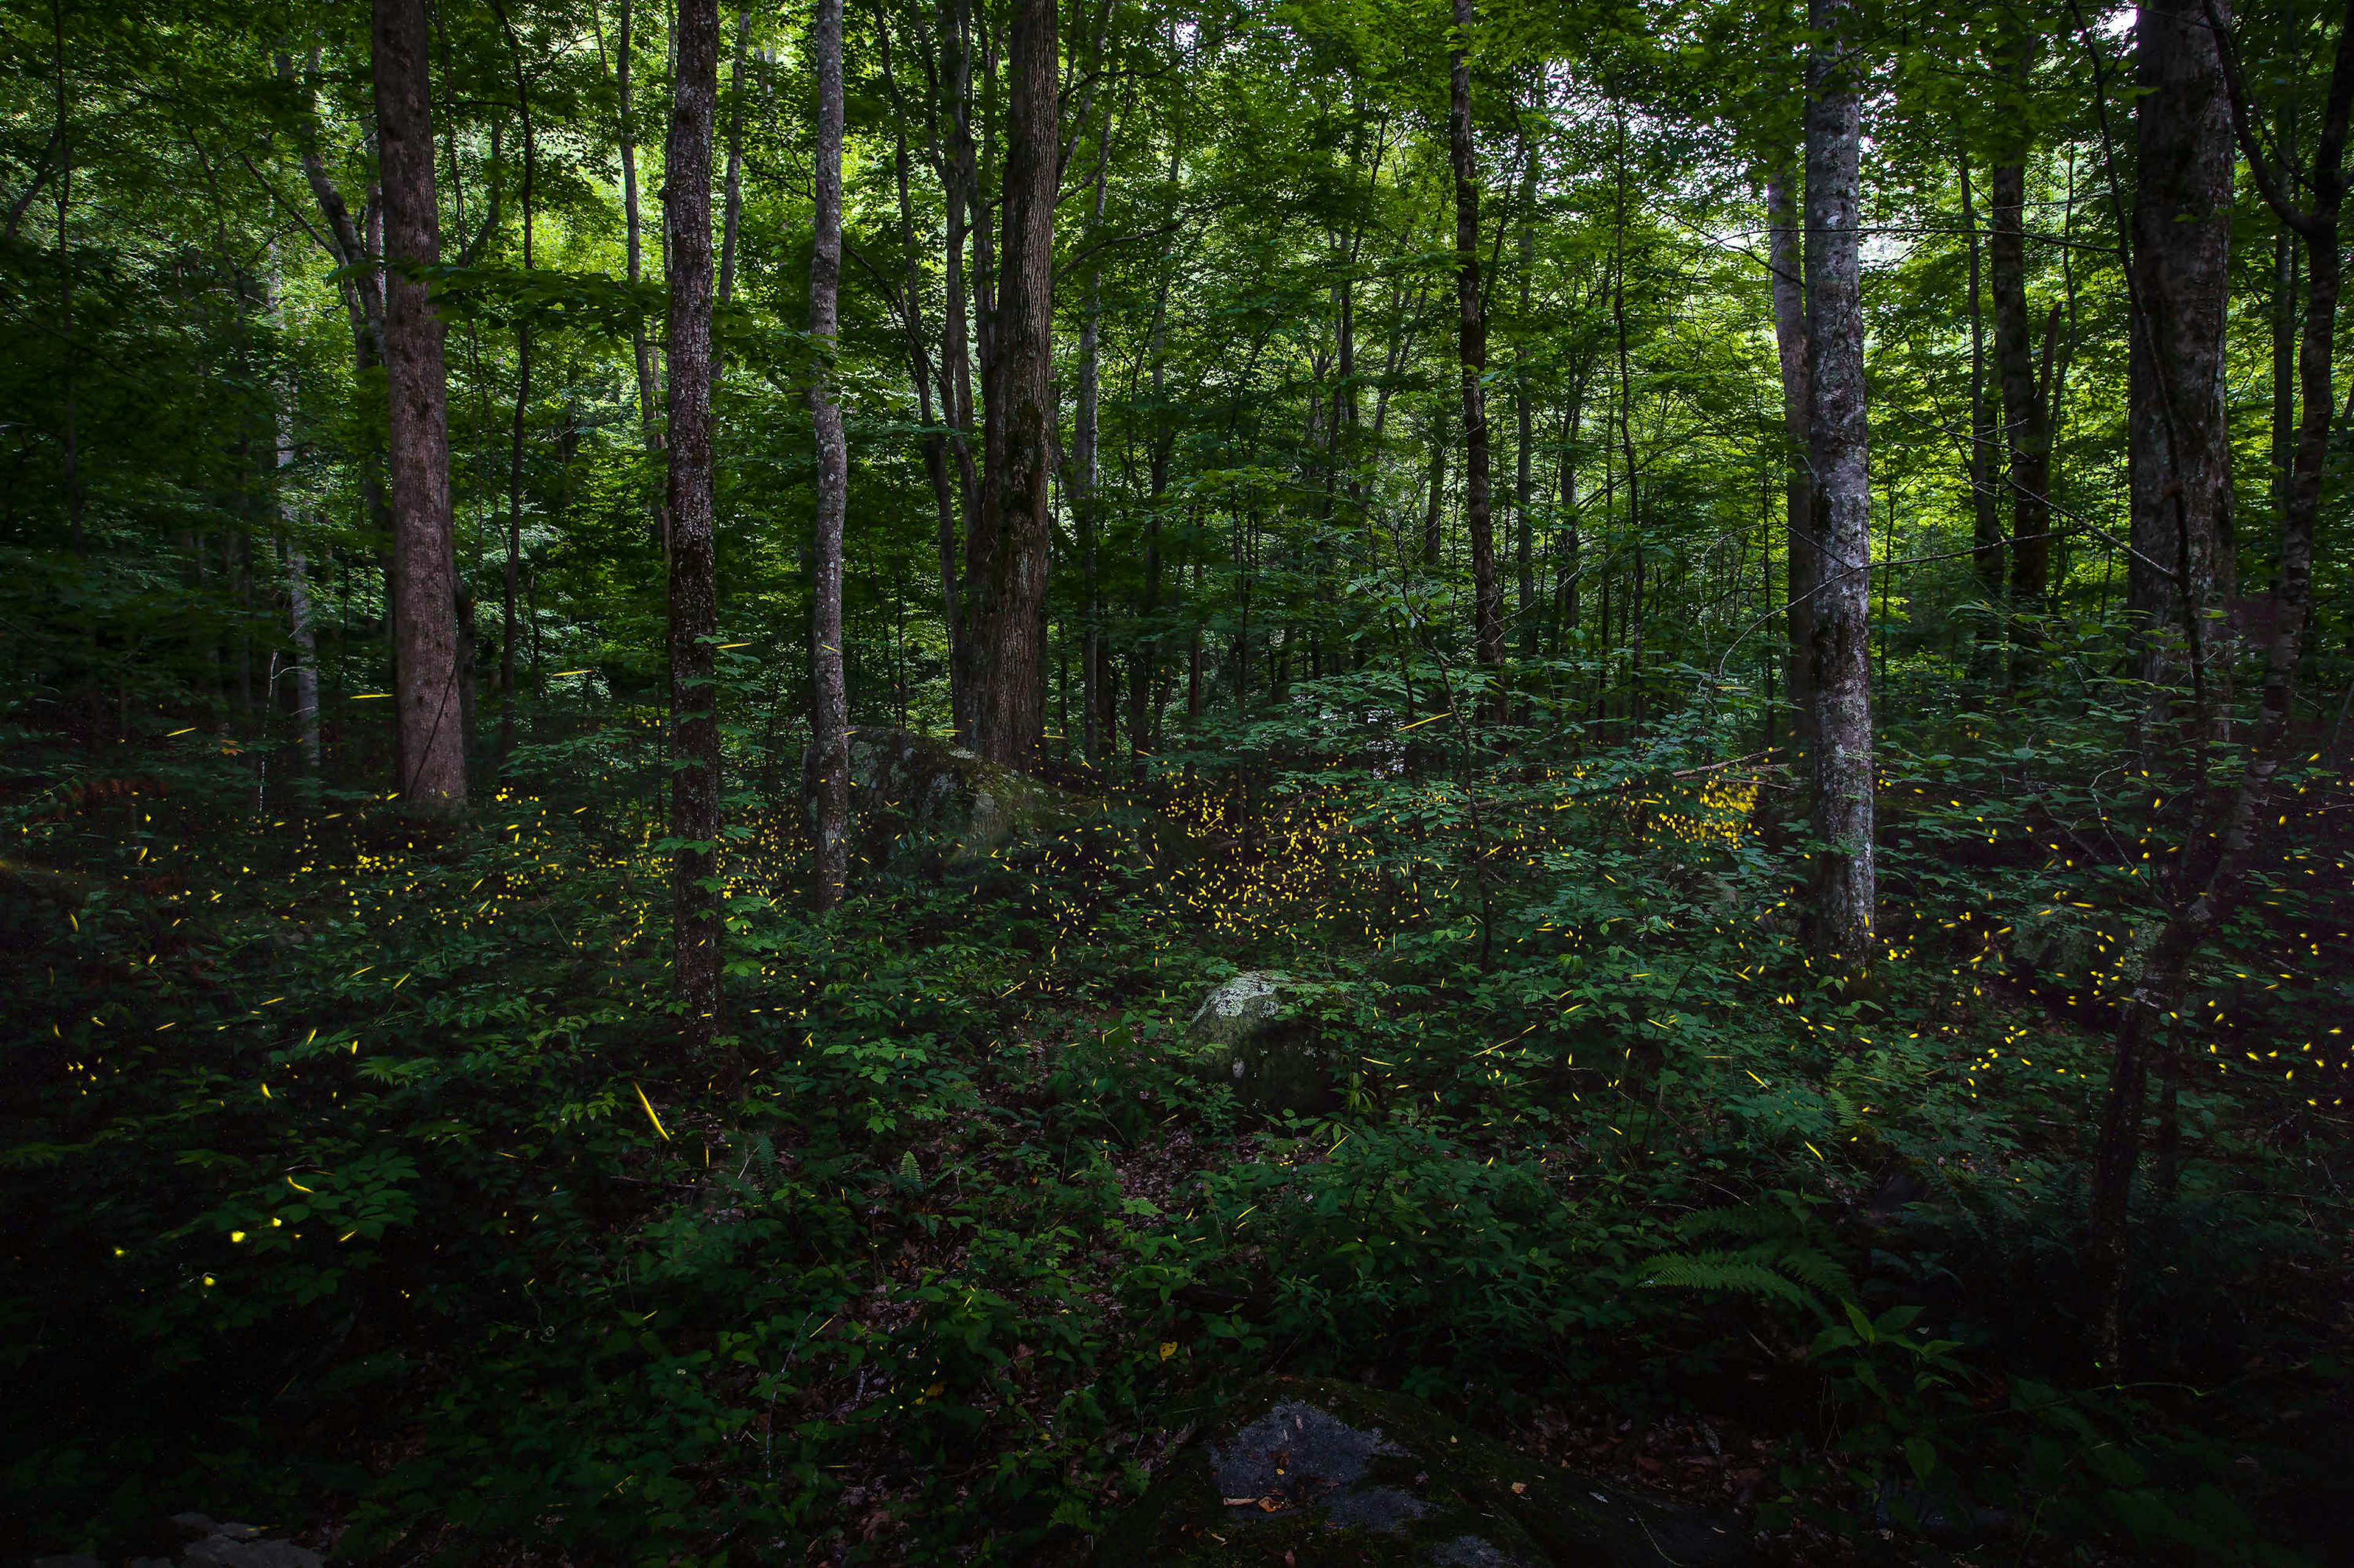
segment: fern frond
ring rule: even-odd
[[[1808,1308],[1817,1307],[1814,1298],[1802,1287],[1766,1266],[1722,1253],[1661,1255],[1649,1261],[1639,1283],[1648,1287],[1681,1287],[1744,1293]]]
[[[1791,1235],[1797,1228],[1788,1214],[1765,1205],[1757,1204],[1734,1208],[1716,1208],[1699,1211],[1681,1218],[1672,1228],[1686,1240],[1713,1234],[1757,1239]]]
[[[1834,1259],[1816,1248],[1805,1246],[1786,1246],[1770,1260],[1773,1266],[1782,1273],[1823,1294],[1842,1300],[1853,1298],[1856,1290],[1847,1272]]]

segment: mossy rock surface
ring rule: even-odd
[[[1318,990],[1278,971],[1244,971],[1211,989],[1187,1022],[1186,1042],[1196,1071],[1230,1085],[1245,1106],[1266,1112],[1328,1113],[1340,1103],[1335,1060],[1331,1046],[1310,1010]]]
[[[1170,1464],[1098,1542],[1092,1568],[1746,1568],[1754,1560],[1739,1522],[1636,1495],[1545,1466],[1405,1396],[1334,1380],[1268,1377],[1250,1384]]]
[[[913,853],[945,863],[980,857],[1020,838],[1058,831],[1078,819],[1083,802],[940,737],[900,729],[854,730],[850,744],[852,809],[868,852],[878,859],[905,859]],[[804,779],[813,779],[812,758],[804,756]]]

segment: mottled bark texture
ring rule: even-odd
[[[627,276],[630,284],[636,285],[642,276],[642,222],[639,192],[632,89],[633,43],[632,0],[621,0],[619,14],[616,64],[618,143],[622,181]],[[649,455],[663,450],[663,435],[657,413],[659,398],[656,349],[647,336],[642,321],[633,327],[632,344],[643,440]],[[653,527],[667,561],[672,544],[667,503],[658,499],[654,503]]]
[[[1969,388],[1970,434],[1966,471],[1972,500],[1972,569],[1979,593],[1990,600],[1999,598],[2003,586],[2004,542],[1999,503],[2002,460],[1992,405],[1987,395],[1983,249],[1968,159],[1964,154],[1958,167],[1963,217],[1967,238],[1967,290],[1971,359]]]
[[[2301,211],[2292,203],[2287,170],[2274,167],[2254,137],[2244,80],[2229,50],[2229,13],[2212,0],[2190,25],[2204,25],[2209,59],[2228,87],[2228,119],[2267,205],[2301,238],[2308,279],[2299,353],[2300,415],[2295,456],[2283,497],[2272,620],[2257,724],[2241,776],[2190,863],[2209,868],[2190,896],[2175,908],[2146,959],[2123,1010],[2096,1149],[2083,1269],[2094,1293],[2095,1349],[2105,1365],[2115,1368],[2122,1352],[2126,1213],[2137,1167],[2148,1070],[2179,1013],[2191,961],[2209,937],[2244,902],[2268,832],[2283,814],[2274,782],[2290,745],[2295,678],[2311,607],[2314,540],[2335,404],[2331,361],[2341,282],[2339,222],[2349,110],[2354,110],[2354,0],[2344,10],[2321,130],[2302,188],[2311,192],[2312,206]]]
[[[724,927],[717,878],[720,768],[714,645],[717,620],[713,503],[711,165],[717,88],[718,17],[716,0],[679,0],[673,37],[676,63],[663,193],[669,247],[667,489],[671,542],[669,596],[672,808],[674,966],[684,1046],[691,1054],[708,1049],[717,1028]]]
[[[1454,45],[1450,57],[1449,146],[1453,171],[1461,398],[1466,440],[1465,516],[1471,549],[1474,592],[1473,614],[1476,659],[1484,669],[1500,673],[1503,662],[1503,621],[1492,524],[1489,429],[1483,380],[1486,366],[1486,319],[1479,263],[1479,187],[1472,131],[1470,81],[1468,50],[1475,13],[1472,0],[1453,0]],[[1500,688],[1482,705],[1490,719],[1503,717]]]
[[[400,796],[408,810],[433,819],[457,818],[467,804],[450,493],[444,328],[417,272],[440,261],[428,49],[429,32],[424,0],[376,0],[373,17],[373,58],[387,269],[383,344],[387,382],[397,685],[401,760]]]
[[[1056,421],[1052,362],[1052,243],[1058,181],[1057,16],[1054,0],[1019,0],[1013,20],[1009,54],[1003,242],[994,318],[985,347],[985,461],[980,513],[968,535],[964,595],[968,633],[960,653],[968,671],[970,746],[987,759],[1026,769],[1034,763],[1043,736],[1044,713],[1044,610],[1050,525],[1051,437]]]
[[[1090,268],[1080,336],[1070,479],[1072,505],[1082,555],[1084,629],[1082,660],[1083,750],[1090,764],[1107,758],[1116,742],[1115,670],[1111,667],[1103,632],[1104,607],[1098,562],[1101,301],[1100,269]],[[1086,238],[1091,243],[1101,225],[1107,193],[1106,178],[1109,143],[1108,131],[1097,158]]]
[[[831,363],[838,334],[837,308],[842,252],[842,168],[843,111],[842,0],[818,0],[811,39],[818,79],[813,227],[809,328],[816,365],[810,394],[817,456],[817,498],[812,559],[812,787],[816,843],[816,902],[823,908],[837,903],[847,882],[850,816],[848,729],[842,620],[847,469],[842,409],[834,393]]]
[[[2227,103],[2214,41],[2197,0],[2150,0],[2137,10],[2136,130],[2138,195],[2132,220],[2133,306],[2129,361],[2130,545],[2127,604],[2138,641],[2137,675],[2150,684],[2153,715],[2164,713],[2175,689],[2188,683],[2194,715],[2206,706],[2217,673],[2222,602],[2232,588],[2230,466],[2223,377],[2233,160]]]
[[[1992,170],[1991,274],[1996,345],[2012,506],[2009,588],[2018,614],[2018,636],[2023,642],[2031,637],[2049,584],[2051,439],[2046,407],[2033,355],[2026,282],[2024,239],[2025,175],[2022,147],[2019,160],[1998,163]]]
[[[316,637],[308,570],[300,538],[302,519],[289,481],[298,454],[294,418],[300,391],[298,377],[290,370],[278,416],[276,458],[281,537],[293,660],[289,673],[293,685],[292,704],[297,740],[304,765],[315,774],[322,760]],[[266,280],[268,306],[281,314],[281,329],[289,329],[291,320],[282,293]]]
[[[1787,451],[1786,495],[1787,561],[1787,647],[1784,657],[1785,696],[1791,708],[1793,760],[1803,779],[1811,765],[1814,716],[1812,699],[1812,645],[1816,592],[1820,580],[1819,546],[1813,513],[1814,489],[1809,453],[1809,408],[1803,238],[1795,182],[1788,173],[1777,172],[1768,178],[1767,192],[1774,313]]]
[[[1863,326],[1860,291],[1860,172],[1861,59],[1853,37],[1860,21],[1851,0],[1812,0],[1806,139],[1806,253],[1810,464],[1815,484],[1814,515],[1822,555],[1811,641],[1814,724],[1815,889],[1818,946],[1839,968],[1860,973],[1870,962],[1875,911],[1874,785],[1869,630],[1871,529]]]

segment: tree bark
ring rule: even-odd
[[[716,295],[718,305],[726,306],[733,296],[741,213],[741,188],[743,97],[743,75],[754,14],[748,5],[739,9],[728,85],[729,107],[723,194],[723,223]],[[715,355],[715,375],[725,366]]]
[[[1992,171],[1991,275],[1997,352],[2013,506],[2009,584],[2016,612],[2014,637],[2023,650],[2032,642],[2049,578],[2051,439],[2046,405],[2031,350],[2024,250],[2024,164],[2022,161],[1999,163]]]
[[[1426,507],[1423,528],[1423,557],[1426,566],[1435,569],[1441,561],[1447,461],[1449,437],[1446,414],[1443,408],[1434,413]]]
[[[809,329],[816,361],[809,398],[816,434],[817,489],[812,579],[812,732],[816,868],[815,898],[821,909],[836,904],[846,885],[850,824],[848,727],[843,639],[843,531],[846,513],[847,463],[841,407],[834,394],[832,361],[838,336],[837,307],[842,250],[842,164],[843,131],[843,0],[817,0],[812,42],[819,85],[814,163],[814,209]]]
[[[290,639],[293,646],[294,717],[298,744],[305,767],[316,774],[322,760],[316,639],[310,584],[299,534],[302,518],[287,482],[298,454],[294,427],[300,384],[290,372],[278,418],[276,458],[281,536],[288,599]],[[291,332],[291,314],[287,313],[282,290],[278,290],[275,304],[281,315],[281,324]]]
[[[1799,779],[1810,780],[1815,727],[1812,674],[1812,646],[1817,592],[1820,582],[1820,548],[1815,518],[1809,431],[1811,427],[1803,237],[1797,193],[1787,174],[1769,175],[1767,188],[1774,312],[1787,450],[1786,492],[1787,570],[1787,647],[1783,661],[1786,701],[1791,708],[1793,767]]]
[[[1090,764],[1108,757],[1113,745],[1114,708],[1108,694],[1118,676],[1109,667],[1103,632],[1103,608],[1098,568],[1099,397],[1101,317],[1100,270],[1090,268],[1078,351],[1077,384],[1073,431],[1071,505],[1077,529],[1082,560],[1084,609],[1082,681],[1084,715],[1083,752]],[[1107,191],[1106,179],[1109,133],[1108,129],[1093,178],[1094,192],[1086,233],[1091,239],[1100,227]]]
[[[1490,442],[1483,381],[1486,366],[1486,318],[1480,282],[1479,197],[1479,190],[1473,140],[1468,48],[1474,17],[1474,0],[1453,0],[1454,40],[1450,57],[1449,146],[1453,168],[1461,399],[1466,438],[1466,520],[1472,556],[1475,650],[1477,662],[1500,680],[1503,658],[1503,627],[1491,514]],[[1500,685],[1482,705],[1490,719],[1501,717]]]
[[[459,682],[455,579],[451,514],[444,327],[415,270],[439,262],[439,228],[428,55],[429,33],[423,0],[374,0],[373,56],[387,267],[384,344],[387,381],[395,594],[394,630],[403,772],[398,791],[408,810],[427,818],[452,819],[464,813],[467,789]]]
[[[957,251],[961,242],[962,200],[952,185],[950,163],[942,155],[935,117],[931,140],[932,164],[942,180],[949,238],[946,286],[949,323],[944,323],[944,348],[937,371],[927,345],[922,306],[922,281],[910,185],[907,106],[894,69],[888,20],[879,0],[876,7],[878,66],[894,110],[894,162],[903,266],[899,287],[902,321],[907,338],[911,380],[917,396],[919,419],[926,431],[919,445],[936,510],[938,574],[953,688],[956,669],[955,644],[959,636],[956,567],[960,543],[959,494],[949,467],[949,430],[957,430],[961,444],[949,363],[962,355],[961,285]],[[940,411],[936,420],[934,393],[938,395]]]
[[[642,221],[636,164],[632,88],[633,41],[631,0],[620,0],[616,53],[619,158],[622,181],[627,280],[634,288],[642,279]],[[632,344],[644,450],[650,456],[663,450],[664,437],[658,415],[659,382],[655,351],[640,319],[632,328]],[[658,496],[653,503],[655,533],[667,564],[672,549],[670,515],[666,502]]]
[[[1967,286],[1971,355],[1969,389],[1970,420],[1968,460],[1965,468],[1972,499],[1972,568],[1978,592],[1990,603],[2000,598],[2004,582],[2004,539],[1999,507],[1999,444],[1987,393],[1982,246],[1967,151],[1957,160],[1964,224],[1967,235]],[[1998,290],[1998,339],[2000,333],[2000,302]],[[2009,389],[2007,377],[2001,389],[2007,395]],[[1996,196],[1999,215],[2001,197]]]
[[[2137,9],[2136,123],[2139,191],[2132,221],[2135,316],[2129,348],[2129,461],[2131,508],[2127,608],[2138,641],[2137,675],[2149,685],[2154,715],[2170,705],[2168,690],[2188,678],[2197,725],[2208,719],[2221,600],[2230,591],[2230,458],[2222,395],[2233,161],[2225,95],[2213,39],[2196,0],[2146,0]]]
[[[717,90],[718,16],[716,0],[678,0],[673,37],[676,63],[663,190],[668,250],[668,508],[672,547],[669,588],[672,806],[674,974],[682,1016],[682,1044],[690,1055],[708,1049],[717,1030],[724,927],[717,885],[720,766],[713,642],[717,626],[713,501],[711,156]]]
[[[533,371],[533,334],[527,318],[517,326],[518,374],[511,431],[509,503],[502,586],[502,629],[498,676],[502,703],[498,756],[502,768],[513,745],[515,706],[515,665],[521,570],[521,514],[523,500],[525,449]],[[494,0],[493,6],[510,44],[524,147],[524,164],[521,188],[523,270],[528,274],[534,267],[535,135],[520,39],[506,15],[503,0]]]
[[[1130,752],[1140,755],[1153,744],[1152,736],[1159,726],[1159,715],[1152,705],[1158,651],[1156,620],[1160,609],[1162,568],[1159,510],[1166,487],[1176,430],[1165,409],[1166,318],[1170,273],[1164,270],[1157,293],[1153,323],[1147,344],[1151,365],[1151,403],[1154,425],[1148,454],[1148,504],[1145,521],[1143,594],[1140,620],[1141,629],[1131,653],[1129,682]]]
[[[2083,1266],[2094,1295],[2095,1349],[2105,1367],[2115,1368],[2122,1352],[2126,1213],[2136,1171],[2148,1067],[2184,999],[2190,963],[2204,942],[2247,899],[2253,868],[2277,818],[2274,784],[2290,742],[2295,680],[2311,607],[2313,546],[2335,410],[2331,362],[2341,284],[2339,229],[2343,159],[2354,95],[2354,0],[2342,15],[2328,97],[2306,187],[2314,195],[2309,212],[2294,207],[2253,134],[2243,80],[2220,43],[2229,42],[2229,13],[2212,0],[2183,21],[2201,30],[2208,59],[2228,104],[2228,119],[2265,201],[2302,239],[2308,280],[2299,356],[2301,407],[2296,450],[2282,507],[2272,621],[2256,731],[2239,780],[2211,828],[2203,857],[2211,867],[2195,895],[2172,913],[2145,961],[2123,1011],[2097,1140]]]
[[[972,134],[972,52],[967,0],[942,0],[943,96],[947,108],[949,143],[942,164],[945,239],[943,252],[943,317],[940,383],[943,421],[949,428],[956,462],[961,522],[943,509],[939,537],[944,610],[949,633],[952,723],[957,736],[970,746],[974,738],[973,687],[978,662],[970,649],[960,570],[980,515],[981,486],[975,449],[976,426],[970,313],[972,295],[966,270],[966,245],[986,249],[986,235],[972,232],[971,214],[987,210],[979,195],[979,175]]]
[[[1054,0],[1019,0],[1013,19],[1007,105],[1003,241],[995,313],[985,366],[985,461],[981,512],[968,537],[965,591],[973,750],[991,760],[1027,769],[1043,740],[1044,715],[1044,610],[1050,525],[1052,438],[1055,422],[1051,321],[1053,221],[1059,178],[1056,7]]]
[[[2273,284],[2272,401],[2270,443],[2272,462],[2271,489],[2276,518],[2285,508],[2296,448],[2296,355],[2298,269],[2296,236],[2285,225],[2275,238]]]
[[[1810,27],[1819,40],[1810,49],[1806,161],[1806,249],[1810,462],[1816,483],[1814,512],[1823,557],[1813,630],[1815,892],[1819,947],[1838,967],[1859,974],[1871,960],[1876,898],[1873,746],[1869,636],[1871,514],[1863,327],[1860,291],[1860,172],[1861,61],[1853,36],[1859,23],[1852,0],[1810,0]]]
[[[1516,616],[1520,623],[1518,641],[1522,654],[1532,658],[1539,651],[1540,619],[1535,607],[1534,526],[1532,507],[1533,413],[1526,344],[1532,301],[1534,255],[1533,216],[1538,162],[1536,149],[1527,149],[1522,185],[1519,242],[1520,319],[1513,346],[1516,439],[1515,454],[1515,493],[1517,572]]]

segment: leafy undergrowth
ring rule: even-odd
[[[2138,938],[2131,897],[2063,898],[2079,882],[2132,883],[2130,857],[2068,854],[2089,829],[2142,853],[2170,819],[2137,790],[2085,797],[2063,756],[1892,759],[1889,883],[1904,890],[1872,993],[1845,996],[1808,969],[1789,900],[1800,867],[1756,831],[1775,795],[1653,751],[1494,768],[1475,789],[1407,775],[1169,772],[1065,833],[923,878],[877,868],[838,916],[801,914],[785,838],[744,844],[731,896],[729,1048],[708,1062],[673,1055],[652,776],[591,750],[535,759],[547,783],[486,801],[465,832],[422,839],[366,800],[322,798],[260,822],[200,760],[18,798],[5,897],[6,1372],[19,1411],[0,1447],[23,1551],[116,1546],[184,1506],[301,1526],[350,1559],[1075,1563],[1196,1411],[1269,1367],[1360,1377],[1434,1399],[1546,1457],[1748,1512],[1780,1562],[1965,1553],[1970,1562],[2323,1561],[2347,1447],[2342,1065],[2327,1055],[2346,1012],[2341,889],[2291,875],[2214,959],[2172,1203],[2143,1199],[2134,1367],[2085,1360],[2073,1255],[2085,1148],[2103,1082],[2102,998]],[[1253,966],[1293,976],[1346,1060],[1330,1114],[1262,1119],[1190,1070],[1179,1036],[1206,986]],[[2297,853],[2333,862],[2327,808]],[[2290,968],[2295,996],[2249,982]]]

